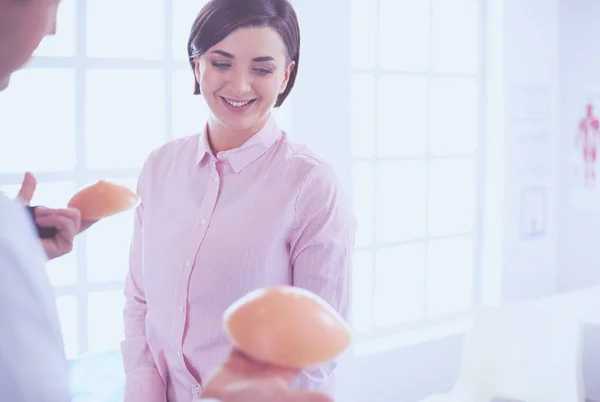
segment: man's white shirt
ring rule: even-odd
[[[0,194],[0,400],[9,402],[70,402],[68,378],[68,365],[65,357],[62,337],[52,288],[45,267],[47,259],[41,243],[37,237],[33,223],[24,207]]]

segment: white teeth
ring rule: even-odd
[[[241,107],[246,105],[252,101],[239,102],[236,102],[230,101],[226,99],[225,98],[226,102],[235,107]]]

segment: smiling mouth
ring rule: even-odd
[[[234,107],[243,107],[248,105],[256,101],[256,99],[246,100],[244,101],[232,100],[222,97],[221,97],[225,102]]]

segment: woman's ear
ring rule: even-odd
[[[201,79],[201,72],[200,65],[200,61],[198,57],[195,57],[194,62],[194,74],[197,82],[200,83]]]
[[[286,69],[284,79],[280,87],[279,94],[282,94],[286,89],[292,72],[295,67],[295,63],[293,60],[288,66]]]
[[[200,84],[201,80],[201,62],[200,58],[196,56],[194,59],[193,63],[193,72],[195,80],[194,89],[194,95],[197,95],[201,94]]]

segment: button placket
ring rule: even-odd
[[[177,356],[181,359],[181,363],[187,371],[183,357],[183,337],[187,316],[187,306],[189,283],[196,259],[197,255],[204,240],[208,226],[208,222],[214,210],[218,198],[220,177],[215,168],[210,176],[215,184],[210,183],[210,177],[208,184],[206,193],[203,198],[197,220],[185,248],[183,261],[185,266],[179,273],[176,308],[179,312],[179,318],[174,321],[174,344],[177,351]],[[192,374],[188,372],[189,378],[194,385],[197,380],[193,378]],[[200,393],[200,387],[196,385],[193,392]]]

